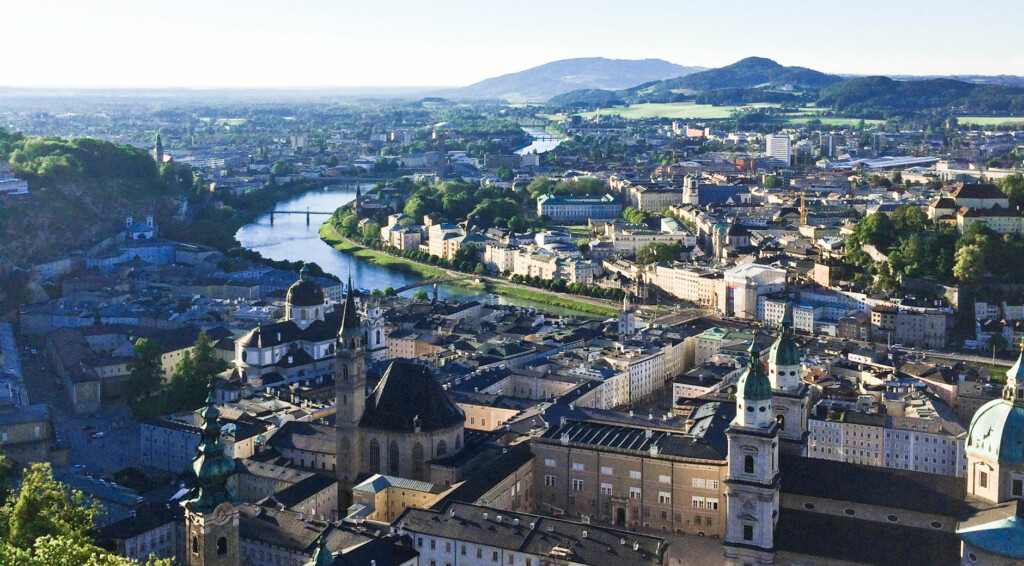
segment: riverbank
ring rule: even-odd
[[[543,290],[514,284],[490,277],[480,276],[481,284],[471,280],[451,282],[446,284],[478,289],[482,288],[489,293],[532,301],[538,303],[577,311],[604,318],[617,317],[618,309],[606,302],[602,303],[592,299],[577,298],[570,295],[547,292]],[[466,274],[455,272],[403,258],[397,257],[361,246],[337,233],[328,221],[321,225],[319,233],[322,240],[338,251],[358,258],[377,266],[400,271],[418,276],[424,279],[443,279]]]

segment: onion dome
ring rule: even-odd
[[[980,407],[973,417],[969,428],[966,449],[974,454],[1002,464],[1024,465],[1024,378],[1024,344],[1022,344],[1022,351],[1016,362],[1007,373],[1007,382],[1001,399],[993,400]]]
[[[326,543],[326,535],[327,531],[325,530],[318,538],[317,545],[312,556],[312,566],[332,566],[334,562],[334,558]]]
[[[286,302],[293,307],[302,307],[319,306],[324,304],[324,294],[322,289],[316,282],[311,279],[309,267],[304,265],[299,272],[300,276],[298,281],[291,285],[287,292],[286,298]]]
[[[785,312],[780,323],[781,330],[776,340],[769,349],[768,356],[768,363],[777,366],[800,366],[802,357],[800,351],[796,344],[792,338],[792,328],[793,322],[791,308],[787,305]]]
[[[772,398],[772,386],[760,360],[761,350],[756,341],[752,341],[749,351],[750,355],[747,368],[741,376],[737,384],[736,397],[746,402],[768,400]]]
[[[212,381],[206,402],[206,406],[198,413],[203,422],[201,428],[201,441],[196,455],[193,459],[191,468],[196,480],[196,486],[193,490],[192,497],[185,504],[190,510],[202,512],[211,511],[220,504],[232,501],[233,497],[227,486],[228,478],[233,474],[235,466],[233,461],[225,455],[220,437],[221,427],[219,421],[220,413],[216,407]]]

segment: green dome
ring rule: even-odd
[[[772,398],[772,389],[770,381],[760,361],[760,348],[754,341],[749,350],[750,354],[748,366],[737,382],[737,398],[746,401],[755,401],[768,400]]]
[[[969,428],[966,448],[979,455],[1002,464],[1024,464],[1024,406],[1000,399],[988,402],[975,413]]]
[[[782,333],[776,340],[771,347],[768,354],[768,363],[778,366],[800,366],[802,359],[801,351],[787,333]]]

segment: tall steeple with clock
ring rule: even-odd
[[[387,359],[387,341],[385,329],[386,322],[383,309],[378,302],[367,306],[366,311],[366,318],[365,322],[367,335],[366,342],[366,357],[369,362],[377,362]]]
[[[750,346],[748,367],[738,380],[736,394],[736,415],[726,432],[728,443],[728,472],[726,478],[727,517],[726,534],[724,543],[726,563],[731,566],[742,566],[774,563],[774,539],[779,507],[779,424],[772,409],[773,397],[772,384],[762,364],[761,351],[755,342]]]
[[[182,504],[185,510],[186,554],[184,561],[187,566],[239,566],[239,512],[227,483],[234,470],[234,462],[224,454],[223,444],[220,437],[221,428],[211,382],[209,395],[201,412],[201,442],[191,467],[196,483],[189,499]]]

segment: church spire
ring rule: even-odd
[[[158,132],[156,136],[155,146],[154,153],[154,158],[158,166],[163,163],[164,153],[160,133]]]
[[[348,277],[346,300],[343,309],[342,324],[340,329],[339,336],[348,337],[361,335],[362,329],[360,324],[359,317],[355,304],[354,297],[355,291],[352,284],[351,274]]]
[[[220,438],[221,428],[219,421],[220,413],[216,406],[213,383],[211,379],[205,407],[198,413],[202,420],[200,437],[201,441],[196,455],[193,459],[191,468],[196,480],[196,486],[192,492],[193,497],[184,504],[189,510],[199,512],[211,511],[219,505],[234,499],[227,485],[227,481],[234,471],[234,462],[224,454],[223,445]]]
[[[1024,405],[1024,341],[1021,342],[1021,351],[1014,365],[1006,372],[1007,380],[1003,392],[1003,399],[1019,405]]]

